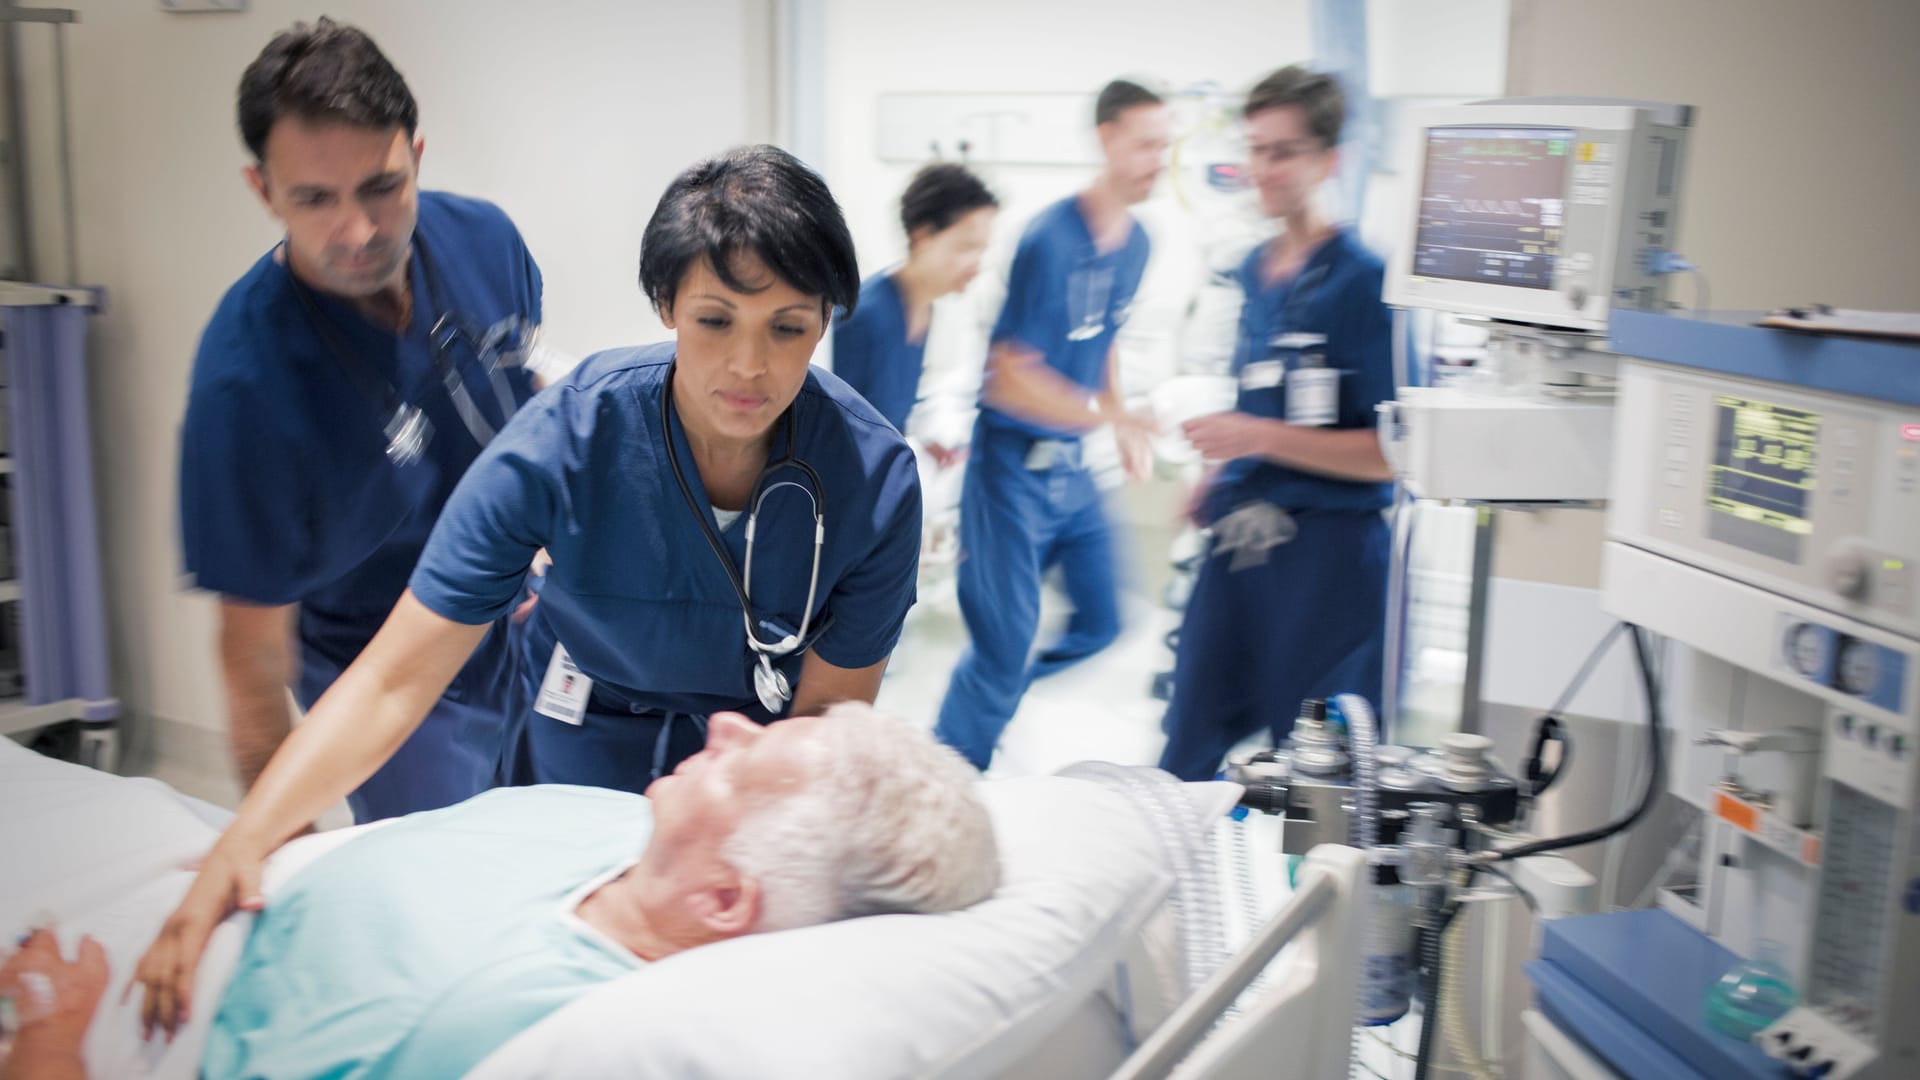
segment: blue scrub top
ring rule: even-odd
[[[669,342],[597,353],[524,409],[470,470],[442,514],[410,584],[418,599],[442,616],[469,625],[496,619],[514,604],[530,560],[544,546],[554,561],[526,627],[523,658],[535,675],[545,670],[557,641],[595,684],[588,708],[597,713],[660,711],[703,715],[726,709],[769,720],[754,694],[740,606],[727,576],[689,509],[667,460],[659,406],[675,347]],[[870,666],[889,656],[913,601],[921,539],[921,500],[916,462],[906,442],[867,402],[831,373],[811,368],[793,407],[795,452],[817,472],[824,486],[825,536],[809,647],[829,663],[849,669]],[[769,494],[761,508],[750,591],[756,616],[797,629],[807,596],[814,532],[811,504],[800,492],[784,487]],[[700,512],[716,524],[678,418],[671,436]],[[746,514],[720,535],[736,567],[744,567]],[[797,684],[804,648],[777,665]],[[786,452],[785,423],[777,426],[770,462]],[[772,479],[805,481],[799,470],[783,469]],[[762,640],[785,636],[761,629]]]
[[[1080,208],[1078,195],[1049,206],[1028,225],[1018,245],[1009,275],[1007,299],[991,336],[992,344],[1017,343],[1040,353],[1048,365],[1092,394],[1105,390],[1108,355],[1119,327],[1124,323],[1148,261],[1150,243],[1143,228],[1135,221],[1123,246],[1101,254]],[[1037,437],[1074,437],[1080,432],[1050,428],[1008,415],[987,405],[983,397],[980,423]]]
[[[1285,383],[1273,387],[1247,377],[1248,366],[1267,360],[1272,339],[1290,332],[1324,334],[1326,365],[1340,372],[1337,429],[1373,428],[1376,404],[1394,397],[1390,313],[1382,300],[1383,263],[1344,229],[1319,246],[1294,278],[1267,284],[1260,275],[1266,246],[1255,247],[1238,272],[1245,293],[1233,370],[1241,381],[1236,410],[1277,420],[1285,417]],[[1383,509],[1391,503],[1392,484],[1348,481],[1317,475],[1257,458],[1241,458],[1224,465],[1206,499],[1206,516],[1210,521],[1249,501],[1264,500],[1282,508],[1361,511]]]
[[[833,373],[862,395],[896,430],[903,432],[917,397],[924,364],[925,341],[909,341],[903,294],[890,272],[871,276],[862,286],[854,312],[840,320],[835,326],[832,350]]]
[[[422,191],[415,230],[429,257],[409,260],[415,313],[404,335],[373,325],[343,300],[307,289],[329,328],[319,330],[297,295],[291,273],[269,251],[227,292],[203,334],[194,366],[180,459],[180,505],[186,569],[202,589],[263,605],[298,603],[304,670],[338,672],[358,655],[398,601],[439,512],[481,449],[459,416],[435,369],[429,332],[440,315],[433,300],[482,329],[513,313],[540,320],[542,275],[510,219],[488,202]],[[420,461],[399,467],[385,457],[384,417],[328,342],[353,350],[406,401],[425,409],[435,431]],[[510,684],[503,635],[493,634],[449,689],[449,699],[497,702]],[[472,350],[460,343],[448,352],[480,410],[497,426],[506,420]],[[531,397],[530,374],[510,369],[507,376],[520,402]]]

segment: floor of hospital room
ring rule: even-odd
[[[1162,640],[1180,616],[1130,590],[1122,594],[1123,632],[1111,646],[1082,663],[1032,684],[1005,733],[988,774],[995,776],[1049,774],[1077,761],[1102,760],[1133,765],[1155,765],[1165,741],[1160,725],[1166,704],[1150,696],[1153,674],[1171,668],[1172,655]],[[934,725],[952,670],[968,642],[950,579],[928,586],[908,620],[876,702],[882,710],[929,729]],[[1057,633],[1069,609],[1050,592],[1043,600],[1041,641]]]

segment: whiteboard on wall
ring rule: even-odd
[[[887,93],[878,96],[876,111],[876,152],[881,161],[907,163],[943,160],[987,164],[1040,165],[1094,165],[1100,160],[1093,128],[1094,95],[1082,93]]]

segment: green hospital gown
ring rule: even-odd
[[[634,863],[651,833],[651,806],[645,797],[602,789],[554,785],[492,790],[453,807],[409,816],[329,853],[296,875],[258,917],[210,1032],[202,1067],[205,1078],[459,1078],[511,1037],[598,984],[639,968],[643,962],[581,921],[574,909],[591,890]]]

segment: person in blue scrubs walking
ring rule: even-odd
[[[1170,142],[1170,118],[1161,98],[1136,83],[1116,79],[1098,95],[1095,120],[1106,165],[1093,186],[1042,211],[1025,230],[1012,261],[1006,303],[993,332],[980,406],[963,483],[957,587],[962,614],[973,640],[953,673],[935,733],[983,771],[1029,683],[1094,654],[1111,642],[1120,631],[1113,545],[1102,499],[1081,456],[1081,435],[1113,423],[1129,472],[1145,474],[1151,422],[1124,410],[1113,342],[1148,263],[1149,239],[1128,208],[1148,198],[1163,169]],[[1038,624],[1042,576],[1058,565],[1074,612],[1063,636],[1030,659]]]
[[[674,340],[596,354],[523,408],[468,470],[442,512],[404,592],[378,633],[278,750],[145,960],[148,971],[194,962],[215,924],[236,907],[256,906],[264,856],[378,767],[411,735],[496,621],[517,605],[536,553],[548,551],[552,565],[525,625],[521,692],[513,708],[514,780],[592,785],[638,792],[704,747],[707,715],[726,710],[763,722],[849,700],[871,703],[915,592],[921,509],[916,462],[903,437],[845,383],[809,363],[835,308],[855,306],[859,280],[854,248],[840,209],[820,177],[785,151],[765,146],[735,150],[685,170],[665,191],[641,241],[640,285]]]
[[[524,359],[541,313],[541,274],[514,226],[498,208],[484,202],[420,190],[416,104],[404,80],[364,32],[324,19],[277,35],[243,74],[237,98],[241,133],[255,160],[245,171],[249,185],[287,232],[224,296],[200,340],[182,435],[180,497],[185,562],[198,587],[219,594],[219,650],[236,766],[249,788],[289,730],[288,686],[308,709],[361,653],[400,595],[442,507],[487,440],[533,392]],[[498,762],[504,697],[512,687],[505,632],[496,629],[433,704],[420,728],[348,796],[357,821],[450,805],[493,785]]]
[[[1250,143],[1250,174],[1265,214],[1284,221],[1284,233],[1252,251],[1239,273],[1246,296],[1233,368],[1240,384],[1235,410],[1189,421],[1184,434],[1206,460],[1222,463],[1196,493],[1195,520],[1211,528],[1209,547],[1185,611],[1166,725],[1170,737],[1159,766],[1185,780],[1209,779],[1236,742],[1265,728],[1277,743],[1287,735],[1303,699],[1356,691],[1378,705],[1381,681],[1389,534],[1382,513],[1391,500],[1391,473],[1375,438],[1374,406],[1393,396],[1390,315],[1382,300],[1383,264],[1349,232],[1325,220],[1312,205],[1315,190],[1335,169],[1344,102],[1334,78],[1295,66],[1273,73],[1254,88],[1243,109]]]
[[[919,170],[901,196],[901,221],[908,238],[908,257],[903,264],[868,278],[862,285],[859,306],[835,324],[833,340],[833,371],[869,401],[902,434],[916,401],[923,369],[925,344],[936,299],[965,289],[977,274],[989,240],[999,201],[978,177],[959,164],[937,163]],[[944,448],[935,448],[936,457],[945,457]]]

